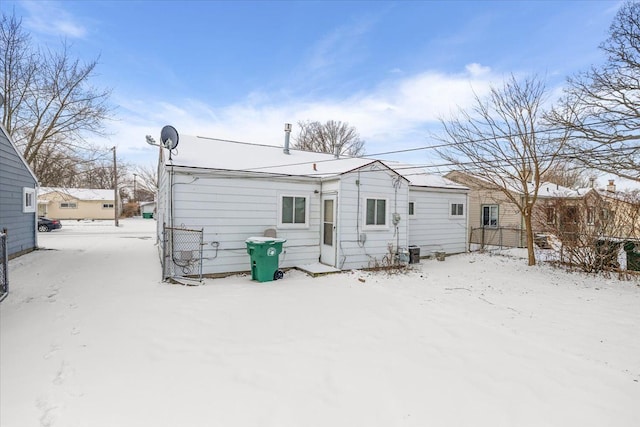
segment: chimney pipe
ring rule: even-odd
[[[615,181],[612,179],[608,181],[608,184],[606,188],[607,192],[615,193],[616,190]]]
[[[593,177],[590,177],[589,180],[590,188],[594,188],[595,186],[595,179],[597,178]]]
[[[293,126],[289,123],[285,123],[285,129],[284,127],[285,135],[285,139],[284,148],[283,150],[284,154],[290,154],[289,150],[290,140],[290,135],[292,127]]]

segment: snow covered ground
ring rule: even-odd
[[[0,422],[3,427],[44,426],[72,427],[183,426],[563,426],[639,426],[640,422],[640,290],[638,283],[570,274],[544,266],[527,267],[525,261],[512,257],[469,254],[449,257],[443,262],[427,259],[406,274],[355,272],[311,278],[298,271],[289,271],[283,280],[260,284],[243,275],[208,281],[203,286],[189,287],[161,283],[153,220],[121,220],[121,227],[100,223],[64,221],[62,230],[38,235],[44,249],[10,261],[11,295],[0,304]]]

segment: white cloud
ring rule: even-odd
[[[335,29],[324,36],[315,46],[311,48],[310,56],[307,61],[307,65],[309,69],[316,72],[334,65],[338,62],[342,62],[352,60],[356,55],[357,50],[355,47],[361,40],[364,35],[371,29],[372,21],[364,19],[350,25],[346,25]]]
[[[56,2],[42,2],[28,1],[23,3],[24,8],[28,11],[29,15],[24,20],[26,26],[36,32],[43,34],[73,38],[82,38],[86,36],[87,30],[85,26],[77,22],[75,18],[62,8],[60,4]]]
[[[471,75],[476,76],[485,75],[490,73],[491,72],[491,68],[490,67],[482,66],[481,64],[475,63],[470,63],[472,64],[468,64],[465,68]]]
[[[482,97],[496,78],[488,68],[473,63],[464,73],[451,75],[430,71],[410,76],[397,76],[381,83],[371,92],[353,94],[340,99],[318,101],[311,99],[298,99],[276,102],[266,94],[248,93],[246,101],[221,108],[212,108],[201,100],[185,99],[176,104],[164,101],[150,102],[136,102],[126,98],[113,100],[121,104],[121,115],[127,118],[112,125],[115,136],[109,144],[117,143],[122,154],[138,162],[145,154],[151,156],[151,161],[155,161],[156,151],[145,144],[145,135],[150,134],[157,139],[162,125],[171,124],[181,133],[274,145],[282,145],[284,137],[283,126],[286,122],[294,124],[294,136],[297,121],[309,119],[323,121],[332,119],[347,122],[356,127],[362,137],[367,143],[368,153],[411,148],[428,145],[428,129],[437,126],[439,117],[446,117],[458,107],[465,108],[473,102],[474,92]]]

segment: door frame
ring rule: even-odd
[[[334,192],[329,193],[322,193],[321,198],[321,211],[320,234],[320,263],[334,267],[337,265],[337,241],[338,235],[337,231],[338,217],[338,195]],[[333,202],[333,227],[332,246],[324,245],[325,210],[325,201],[332,200]]]

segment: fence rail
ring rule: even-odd
[[[8,271],[8,260],[7,237],[7,230],[5,229],[0,232],[0,302],[8,295],[9,286]]]

